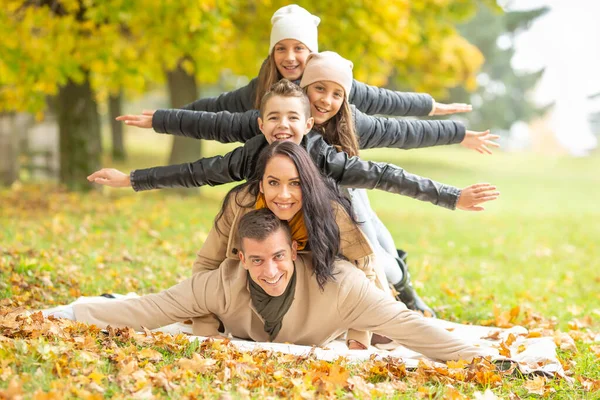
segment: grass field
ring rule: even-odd
[[[304,360],[292,362],[275,357],[257,360],[265,355],[245,356],[216,344],[202,347],[203,358],[213,354],[217,364],[204,370],[190,367],[185,374],[179,357],[197,355],[198,346],[176,338],[151,341],[125,336],[104,338],[102,334],[78,325],[70,327],[68,339],[53,336],[48,324],[21,320],[19,327],[10,327],[8,311],[21,306],[30,309],[69,302],[81,295],[96,295],[106,292],[148,293],[164,289],[189,275],[195,251],[201,246],[228,187],[209,188],[185,197],[167,191],[138,193],[126,189],[110,189],[84,195],[67,193],[48,185],[22,185],[0,192],[0,306],[0,389],[0,398],[23,391],[26,398],[151,398],[152,393],[177,398],[218,397],[230,392],[233,397],[263,397],[267,395],[293,397],[334,396],[424,398],[475,398],[488,389],[501,398],[600,398],[600,322],[600,158],[544,157],[519,153],[482,156],[457,147],[408,151],[383,150],[364,152],[363,158],[396,163],[408,171],[459,187],[479,182],[497,184],[502,196],[481,213],[453,212],[425,203],[380,192],[370,193],[373,207],[392,232],[398,246],[409,252],[409,267],[419,292],[442,318],[474,324],[498,324],[513,310],[511,322],[534,328],[543,325],[556,331],[569,332],[578,348],[559,352],[564,366],[575,379],[572,385],[562,380],[533,380],[518,376],[502,376],[501,381],[467,381],[408,373],[376,373],[377,362],[361,367]],[[129,148],[137,149],[126,165],[115,165],[123,170],[163,164],[169,139],[145,133],[129,136]],[[227,364],[246,357],[245,362],[268,368],[253,375],[251,370],[223,378]],[[369,387],[341,384],[316,376],[315,371],[325,371],[323,376],[348,373]],[[124,378],[129,359],[146,380]],[[204,154],[219,154],[232,147],[207,143]]]

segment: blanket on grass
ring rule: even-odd
[[[494,327],[462,324],[438,319],[431,319],[431,322],[448,330],[477,346],[499,349],[501,345],[510,351],[510,358],[515,361],[520,372],[524,374],[538,374],[548,376],[558,376],[565,377],[564,371],[556,353],[556,346],[552,337],[530,337],[528,330],[520,326],[515,326],[509,329],[505,329]],[[301,356],[311,355],[321,360],[332,361],[340,357],[344,357],[351,362],[358,362],[369,359],[374,355],[381,358],[390,357],[402,359],[407,369],[416,368],[421,359],[433,361],[421,354],[408,349],[402,346],[395,345],[393,350],[387,350],[371,346],[365,350],[349,350],[343,339],[338,339],[322,347],[315,347],[291,344],[264,342],[256,342],[232,338],[230,342],[242,351],[249,351],[260,349]],[[191,326],[183,323],[176,323],[153,330],[175,335],[182,333],[189,335],[189,339],[203,341],[207,337],[193,336]],[[74,304],[86,302],[106,302],[115,300],[99,296],[97,297],[81,297],[67,306],[60,306],[49,309],[43,310],[44,315],[51,314]],[[115,298],[138,297],[134,292],[126,295],[113,294]]]

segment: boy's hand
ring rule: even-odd
[[[483,132],[479,132],[467,130],[464,138],[460,145],[465,147],[476,151],[482,154],[492,154],[492,151],[487,147],[489,146],[497,148],[501,146],[496,142],[492,141],[499,138],[499,135],[495,135],[490,133],[490,129]]]
[[[496,187],[488,183],[479,183],[467,187],[463,189],[457,203],[456,208],[467,211],[482,211],[485,209],[480,204],[497,199],[500,194],[496,189]]]
[[[123,121],[125,124],[148,129],[152,128],[152,117],[156,110],[144,110],[141,115],[125,115],[116,117],[116,121]]]
[[[100,170],[95,172],[87,177],[88,181],[95,183],[112,187],[131,187],[130,176],[118,170],[110,168],[104,168]]]
[[[459,103],[446,104],[437,102],[434,101],[433,108],[429,115],[430,116],[439,116],[452,114],[457,113],[461,113],[468,112],[472,111],[472,105],[469,104]]]

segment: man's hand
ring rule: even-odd
[[[472,111],[472,105],[469,104],[459,103],[446,104],[437,102],[434,101],[433,109],[429,116],[439,116],[452,114],[457,113],[463,113]]]
[[[487,147],[489,146],[497,148],[501,146],[493,140],[499,139],[499,135],[495,135],[490,133],[490,129],[483,132],[479,132],[467,130],[464,138],[460,145],[465,147],[476,151],[482,154],[492,154],[492,151]]]
[[[104,168],[100,170],[95,172],[87,177],[88,181],[112,187],[131,187],[130,176],[118,170],[110,168]]]
[[[482,211],[485,209],[480,204],[497,199],[500,194],[496,189],[496,187],[488,183],[479,183],[467,187],[463,189],[457,203],[456,208],[467,211]]]
[[[118,121],[123,121],[125,124],[148,129],[152,128],[152,118],[156,110],[144,110],[141,115],[127,115],[119,116],[115,119]]]

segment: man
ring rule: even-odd
[[[136,298],[98,304],[77,304],[73,306],[74,319],[104,327],[108,325],[119,327],[129,326],[139,331],[144,327],[151,329],[203,315],[214,314],[221,320],[227,333],[239,338],[257,341],[289,342],[302,345],[324,345],[349,329],[369,331],[384,335],[413,350],[432,358],[445,361],[461,359],[470,360],[475,357],[490,355],[489,350],[474,347],[443,329],[432,325],[430,321],[385,294],[371,283],[359,269],[340,259],[334,266],[336,272],[335,281],[328,282],[322,291],[312,272],[310,255],[297,253],[287,222],[280,220],[267,209],[259,209],[250,212],[241,218],[238,233],[241,241],[240,264],[224,263],[219,269],[194,276],[160,293]]]

